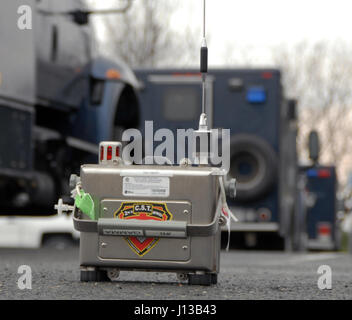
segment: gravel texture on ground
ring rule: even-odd
[[[192,286],[178,282],[175,274],[167,273],[141,272],[122,272],[118,282],[88,283],[79,282],[79,268],[78,247],[74,247],[67,250],[50,250],[46,249],[34,250],[12,249],[0,249],[0,299],[130,299],[134,300],[143,299],[180,299],[184,300],[203,299],[352,299],[352,256],[344,253],[308,253],[296,254],[279,252],[247,251],[222,251],[221,258],[221,271],[219,275],[218,284],[210,287],[198,286]],[[332,272],[332,290],[320,290],[316,284],[320,276],[317,272],[320,265],[330,265]],[[32,289],[19,290],[17,282],[20,276],[17,269],[21,265],[29,265],[32,270]]]

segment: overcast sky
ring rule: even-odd
[[[240,0],[207,0],[207,32],[210,36],[210,63],[215,64],[223,64],[226,50],[247,47],[255,48],[257,53],[263,55],[262,62],[266,63],[268,59],[267,54],[269,47],[284,43],[293,44],[302,40],[317,41],[323,39],[330,40],[341,39],[352,42],[352,0]],[[201,27],[202,0],[177,0],[179,4],[179,10],[174,14],[171,25],[175,28],[183,28],[187,25],[194,27]]]
[[[232,56],[245,48],[251,47],[251,52],[256,55],[258,63],[266,64],[270,59],[270,47],[285,43],[291,45],[302,40],[316,41],[341,39],[352,42],[352,0],[227,0],[207,0],[207,33],[209,37],[210,65],[223,65],[229,62]],[[172,16],[169,26],[182,32],[187,26],[193,30],[198,28],[201,32],[202,14],[202,0],[156,0],[161,2],[165,1],[176,2],[177,9]],[[110,6],[116,4],[116,0],[95,1],[100,6]],[[201,41],[201,33],[198,40]],[[136,2],[144,0],[133,0]]]

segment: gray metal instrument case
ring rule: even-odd
[[[80,187],[93,198],[96,216],[94,221],[75,208],[74,213],[74,224],[76,229],[81,231],[80,250],[81,281],[97,281],[103,277],[101,273],[107,272],[110,279],[118,276],[119,270],[143,270],[176,272],[180,280],[188,279],[190,284],[208,284],[215,283],[219,271],[220,241],[221,230],[219,225],[221,208],[219,192],[219,177],[223,174],[220,169],[210,167],[125,165],[121,163],[116,165],[85,165],[81,166]]]
[[[191,147],[188,153],[189,159],[181,159],[179,165],[171,165],[172,160],[160,155],[146,155],[144,163],[169,163],[169,165],[132,165],[129,152],[122,152],[122,143],[115,141],[104,141],[99,144],[99,165],[82,165],[79,177],[72,175],[70,181],[72,196],[75,200],[75,206],[64,205],[61,198],[56,206],[58,213],[73,212],[74,227],[81,232],[80,249],[81,281],[91,281],[116,280],[121,270],[165,271],[177,273],[179,280],[188,280],[190,284],[210,285],[216,283],[219,270],[221,235],[221,227],[226,223],[229,233],[231,219],[237,221],[226,203],[226,193],[235,198],[236,188],[234,179],[225,180],[227,170],[210,166],[215,151],[212,150],[213,143],[218,137],[208,124],[206,108],[206,78],[208,70],[208,52],[205,29],[205,16],[206,8],[203,0],[203,35],[201,49],[200,69],[202,84],[202,111],[200,115],[198,130],[193,132]],[[222,142],[222,156],[229,155],[229,139],[227,149]],[[157,158],[164,158],[161,162]]]

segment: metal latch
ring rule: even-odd
[[[100,235],[111,236],[137,236],[152,237],[175,238],[187,238],[187,221],[139,221],[133,220],[111,219],[98,219],[98,232]]]

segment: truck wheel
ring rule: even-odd
[[[216,285],[217,283],[218,278],[218,274],[217,273],[213,273],[211,274],[212,280],[212,284]]]
[[[342,232],[340,226],[336,225],[338,226],[335,226],[334,248],[332,249],[335,251],[339,251],[341,250],[342,238]]]
[[[292,236],[290,235],[286,235],[284,241],[284,250],[286,253],[290,253],[293,252]]]
[[[189,274],[188,277],[188,281],[189,285],[200,285],[209,286],[212,284],[216,284],[213,282],[218,280],[213,277],[213,274],[209,273],[205,274]]]
[[[104,270],[81,270],[80,273],[80,281],[85,282],[102,282],[109,281],[109,279],[107,276],[107,272]]]
[[[237,183],[236,188],[236,201],[247,202],[256,199],[268,193],[272,188],[276,181],[278,166],[278,162],[276,153],[269,143],[263,139],[253,135],[247,134],[239,134],[233,136],[231,139],[230,162],[231,160],[229,173],[231,177],[235,178]]]
[[[307,220],[306,196],[305,191],[299,188],[297,191],[295,208],[293,214],[293,251],[298,252],[304,252],[308,249]]]

